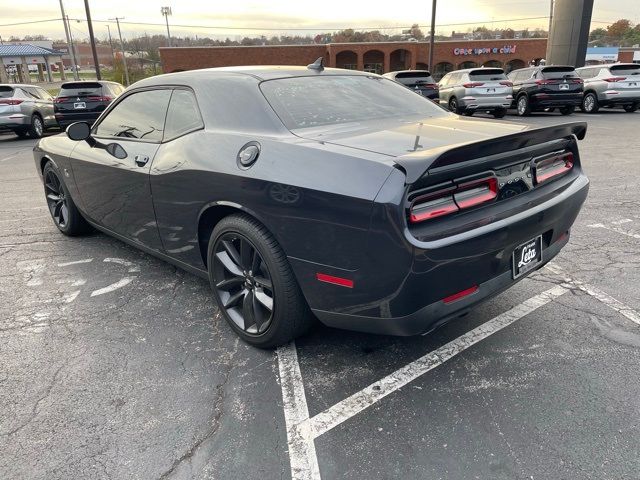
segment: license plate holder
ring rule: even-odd
[[[74,109],[86,109],[86,102],[75,102],[74,105]]]
[[[562,90],[569,90],[569,85],[567,84],[560,84],[559,89]]]
[[[541,264],[543,259],[542,250],[542,236],[540,235],[514,248],[512,256],[512,270],[513,278],[516,279],[525,274],[531,271]]]

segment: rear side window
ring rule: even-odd
[[[498,69],[484,68],[486,69],[473,70],[469,73],[469,77],[471,81],[483,81],[502,80],[506,80],[506,76],[502,69]]]
[[[623,76],[640,75],[640,64],[636,65],[622,65],[616,66],[618,65],[611,66],[609,70],[613,74],[617,76]]]
[[[138,92],[127,96],[112,109],[94,130],[94,134],[99,137],[117,137],[139,139],[151,142],[160,142],[163,137],[164,123],[172,90],[164,89]]]
[[[23,87],[22,90],[27,94],[28,98],[35,99],[41,99],[40,94],[36,89],[35,87]]]
[[[66,83],[62,85],[60,90],[59,97],[85,96],[93,95],[102,96],[102,84],[95,82],[72,82],[70,83]]]
[[[179,89],[173,91],[168,108],[164,139],[165,141],[174,139],[185,134],[204,127],[194,95],[191,91]]]
[[[574,68],[570,67],[547,67],[541,70],[542,78],[549,79],[554,79],[573,78],[578,76]]]
[[[11,87],[4,86],[0,86],[0,98],[11,98],[14,94],[14,89]]]
[[[411,86],[430,83],[436,83],[432,77],[429,72],[423,71],[415,71],[413,72],[408,72],[398,73],[395,78],[395,80],[404,85]]]

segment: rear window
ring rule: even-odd
[[[262,82],[260,87],[264,95],[287,128],[292,130],[297,129],[353,122],[363,122],[375,119],[418,115],[429,116],[444,114],[442,110],[426,98],[419,96],[397,83],[380,77],[330,75],[332,76],[282,78]]]
[[[14,93],[14,89],[12,87],[0,86],[0,98],[8,98],[12,97]]]
[[[469,74],[470,80],[478,81],[506,80],[506,75],[502,69],[498,69],[484,68],[486,69],[472,70]]]
[[[636,65],[622,65],[616,66],[616,65],[609,67],[612,74],[624,76],[636,75],[640,75],[640,64]]]
[[[67,83],[62,85],[60,90],[59,97],[73,96],[92,95],[102,95],[102,84],[95,82],[79,82],[77,83]]]
[[[428,83],[436,83],[432,77],[429,72],[423,71],[416,71],[414,72],[409,72],[399,73],[395,75],[395,80],[405,85],[409,85],[411,86]]]
[[[548,79],[561,79],[566,78],[577,77],[577,73],[574,68],[570,67],[549,67],[542,69],[542,77]]]

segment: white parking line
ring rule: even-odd
[[[605,305],[611,308],[636,324],[640,325],[640,313],[627,305],[609,295],[603,291],[577,280],[568,277],[566,271],[561,267],[555,264],[551,263],[545,267],[554,273],[563,276],[567,285],[577,288],[595,298]]]
[[[102,295],[113,291],[123,287],[127,285],[133,281],[135,277],[124,277],[119,281],[102,288],[93,291],[90,296],[92,297]]]
[[[588,225],[588,227],[593,228],[600,228],[616,232],[629,237],[637,239],[640,239],[640,234],[629,231],[624,229],[617,226],[608,226],[600,223]]]
[[[292,480],[320,480],[319,470],[313,437],[309,429],[300,428],[304,421],[308,420],[309,415],[304,386],[299,366],[295,341],[285,346],[278,348],[277,352],[287,434]]]
[[[57,264],[58,267],[62,267],[79,264],[89,263],[93,261],[93,258],[87,258],[89,259],[85,259],[79,260],[66,262]]]
[[[309,416],[302,378],[300,373],[295,344],[278,349],[279,368],[287,428],[289,452],[292,478],[299,480],[316,480],[320,478],[315,450],[314,439],[356,415],[402,387],[484,339],[501,330],[567,292],[568,288],[556,286],[531,298],[441,347],[416,360],[311,418]]]
[[[120,258],[104,258],[103,262],[120,264],[121,265],[128,267],[128,272],[131,273],[140,272],[140,267],[134,263]]]

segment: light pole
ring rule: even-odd
[[[165,18],[166,22],[167,34],[167,46],[171,48],[171,39],[169,27],[168,18],[172,13],[171,7],[161,7],[161,13]]]
[[[428,65],[429,71],[433,74],[434,71],[433,66],[434,56],[435,28],[436,8],[436,4],[437,0],[432,0],[432,7],[431,24],[430,39],[429,60]]]
[[[75,52],[73,48],[73,45],[70,32],[70,27],[68,23],[68,17],[66,16],[62,0],[60,0],[60,6],[63,23],[65,31],[68,48],[68,52],[72,63],[73,63],[73,72],[75,80],[79,80],[79,76],[77,70],[77,61],[75,57]]]
[[[119,21],[119,20],[125,18],[123,17],[118,17],[109,20],[115,20],[117,24],[118,33],[119,37],[123,63],[124,69],[125,74],[126,86],[129,86],[130,83],[128,70],[126,58],[124,48]]]
[[[90,9],[88,0],[84,0],[87,21],[88,23],[88,28],[93,57],[94,62],[95,66],[96,76],[97,80],[101,80],[101,76],[98,56],[96,46],[95,39],[91,17]]]

